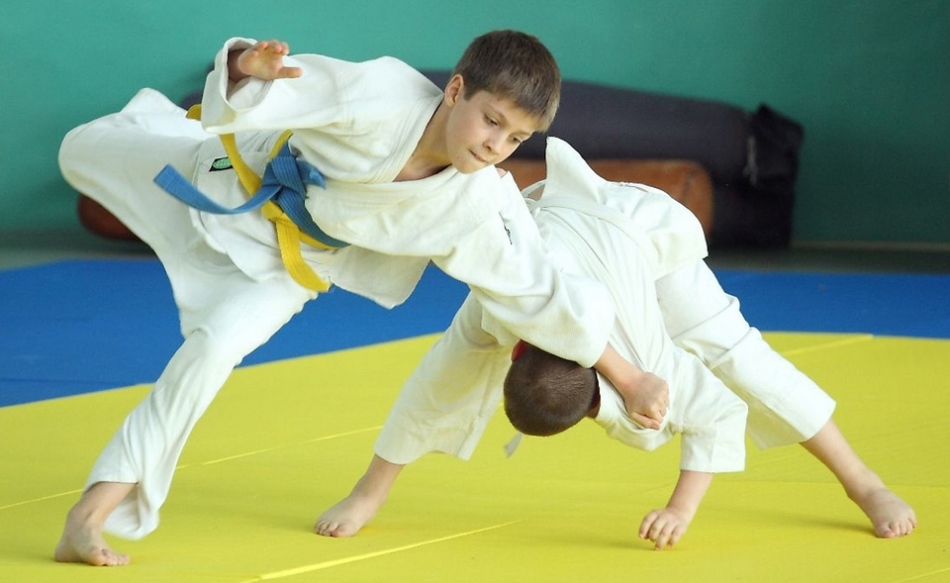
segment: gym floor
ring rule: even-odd
[[[159,264],[143,247],[71,233],[0,233],[0,419],[5,453],[0,458],[0,572],[4,581],[99,581],[118,577],[131,582],[370,581],[624,581],[633,580],[924,583],[950,581],[950,469],[947,458],[950,360],[950,252],[796,249],[782,251],[714,250],[709,260],[726,289],[740,298],[749,321],[763,329],[772,345],[822,385],[839,402],[835,418],[862,458],[917,510],[920,527],[900,541],[875,539],[866,519],[823,467],[796,446],[762,451],[749,444],[746,472],[717,476],[687,535],[675,549],[657,552],[635,536],[642,515],[665,502],[677,477],[678,441],[647,454],[611,441],[592,422],[549,439],[527,439],[510,459],[502,451],[514,430],[497,414],[471,462],[431,455],[407,468],[385,506],[367,528],[352,539],[327,539],[310,533],[315,516],[347,494],[370,460],[374,438],[401,384],[460,304],[464,289],[437,273],[428,273],[408,304],[389,313],[339,291],[322,297],[235,372],[189,441],[158,531],[140,541],[109,540],[133,558],[131,566],[115,570],[56,564],[50,559],[64,519],[101,447],[148,387],[178,342],[174,308]]]

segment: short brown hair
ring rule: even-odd
[[[465,83],[464,97],[468,99],[479,91],[486,91],[498,97],[508,99],[542,123],[542,130],[546,130],[553,121],[559,105],[561,80],[559,68],[552,54],[535,36],[512,30],[498,30],[481,35],[472,41],[455,67],[454,74],[461,75]]]
[[[516,429],[527,435],[547,436],[562,432],[577,424],[590,410],[598,394],[598,384],[595,371],[527,344],[515,358],[504,381],[504,406],[507,417]]]

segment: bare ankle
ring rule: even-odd
[[[884,483],[876,473],[865,467],[853,477],[841,481],[849,498],[853,501],[860,504],[863,501],[879,492],[888,490]]]
[[[70,509],[67,514],[67,524],[70,525],[95,532],[101,532],[108,514],[108,512],[100,508],[96,505],[83,498]]]

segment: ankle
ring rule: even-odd
[[[351,493],[349,497],[363,501],[365,503],[372,503],[380,506],[385,500],[388,494],[388,489],[366,484],[359,484]]]
[[[887,490],[886,486],[880,478],[874,472],[866,468],[862,472],[847,480],[842,480],[846,493],[851,500],[857,502],[864,500],[878,492]]]
[[[93,502],[84,497],[77,502],[68,512],[66,522],[83,528],[101,531],[108,516],[109,512]]]

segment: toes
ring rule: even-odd
[[[886,523],[875,528],[875,534],[881,538],[896,538],[906,536],[912,533],[916,526],[916,521],[912,518],[907,520],[900,520]]]
[[[128,556],[126,555],[115,553],[111,551],[108,551],[105,553],[107,562],[106,565],[111,566],[123,566],[128,565],[130,561]]]

